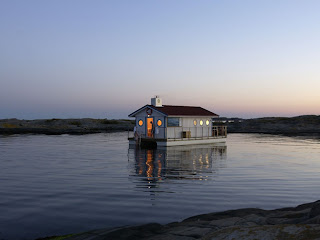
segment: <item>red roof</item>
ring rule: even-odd
[[[187,106],[181,106],[165,105],[161,106],[163,107],[159,107],[151,106],[151,107],[156,109],[161,112],[165,113],[166,115],[185,116],[218,116],[218,115],[201,107]]]
[[[138,112],[139,112],[147,107],[158,111],[164,114],[165,115],[170,116],[220,116],[216,114],[201,107],[187,106],[178,106],[168,105],[164,105],[161,107],[156,107],[152,105],[147,105],[141,108],[129,115],[129,116],[133,116]]]

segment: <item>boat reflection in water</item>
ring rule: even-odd
[[[150,188],[157,187],[161,182],[169,180],[207,180],[215,177],[219,169],[225,167],[226,159],[226,151],[227,147],[224,143],[223,145],[202,145],[180,146],[174,146],[165,148],[151,149],[129,148],[128,158],[131,171],[131,176],[137,184],[139,181],[138,187],[146,187]]]

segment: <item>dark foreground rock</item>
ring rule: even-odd
[[[248,240],[261,239],[265,240],[278,239],[288,239],[305,240],[320,239],[320,201],[301,205],[296,207],[292,207],[273,210],[267,210],[252,208],[233,210],[222,212],[199,215],[186,219],[181,222],[177,222],[164,225],[154,223],[138,226],[96,230],[59,239],[78,240],[100,240],[104,239],[135,240],[174,240],[192,240],[196,239],[211,240],[230,240],[235,239]]]
[[[25,134],[29,133],[38,134],[50,134],[54,135],[59,134],[84,134],[95,133],[108,132],[125,131],[132,130],[134,126],[134,121],[130,120],[118,120],[98,119],[85,118],[81,119],[52,119],[30,120],[6,119],[0,120],[0,134]]]

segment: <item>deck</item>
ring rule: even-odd
[[[184,133],[186,132],[181,132],[180,137],[170,138],[165,138],[147,137],[144,135],[142,135],[134,137],[130,137],[128,132],[128,136],[129,144],[151,146],[155,145],[158,146],[173,146],[186,145],[201,144],[224,143],[226,142],[227,134],[227,127],[225,126],[213,126],[212,131],[212,136],[190,137],[192,136]]]

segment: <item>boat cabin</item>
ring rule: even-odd
[[[143,106],[129,115],[129,117],[135,117],[136,121],[134,132],[134,137],[129,138],[130,144],[139,144],[142,142],[154,142],[159,146],[185,145],[192,144],[206,143],[224,142],[227,135],[225,126],[212,126],[212,120],[220,116],[201,107],[185,106],[163,105],[162,100],[158,95],[157,97],[151,99],[151,104]]]

